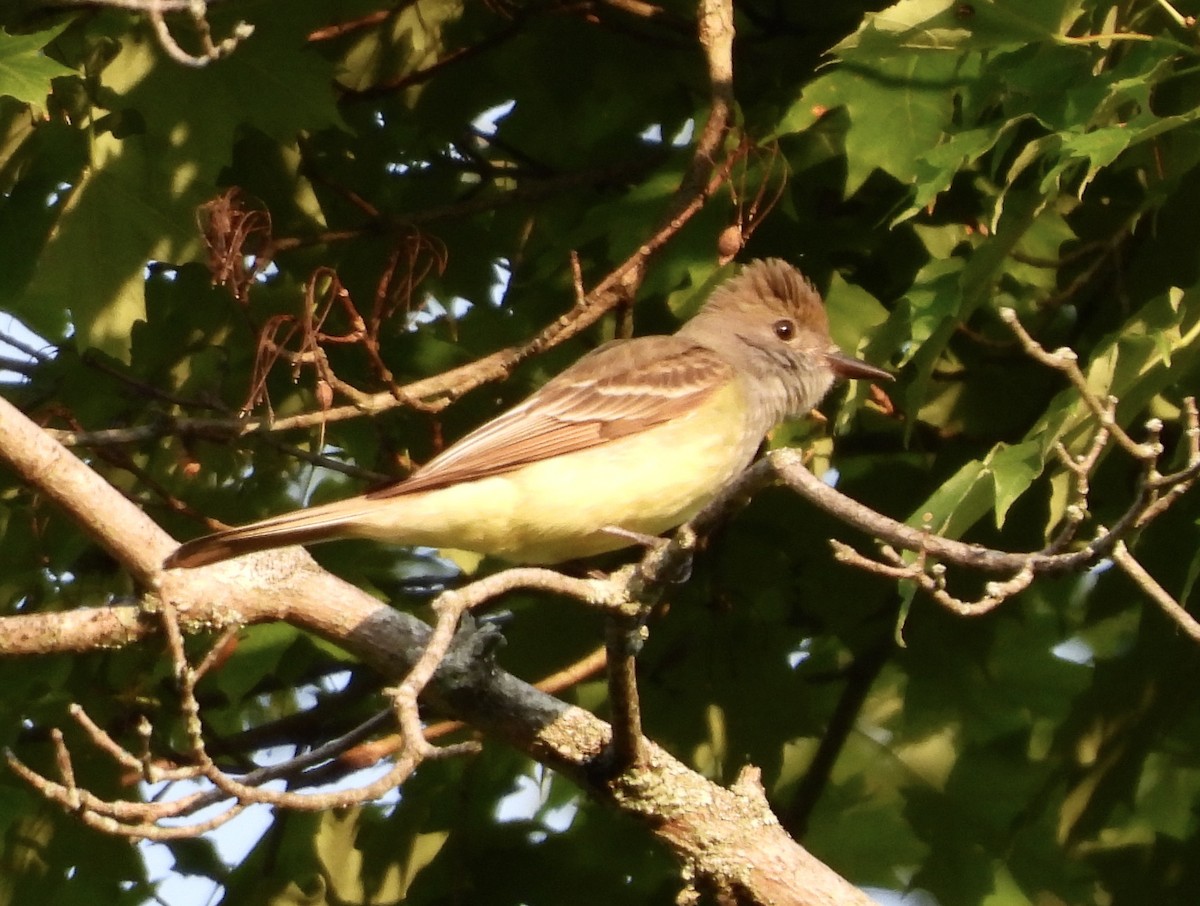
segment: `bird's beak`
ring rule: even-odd
[[[860,360],[846,355],[839,350],[835,349],[825,353],[826,362],[835,375],[844,379],[861,379],[875,381],[890,381],[894,379],[890,373]]]

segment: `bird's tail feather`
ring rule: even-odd
[[[246,525],[221,531],[182,543],[164,562],[164,568],[194,568],[254,552],[299,544],[305,545],[345,537],[354,533],[347,529],[360,514],[364,502],[357,498],[284,514]]]

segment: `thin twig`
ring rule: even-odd
[[[1160,8],[1179,26],[1183,28],[1190,28],[1196,24],[1195,17],[1182,15],[1168,0],[1156,0]]]
[[[1110,557],[1167,616],[1196,642],[1200,642],[1200,623],[1154,579],[1132,555],[1123,541],[1115,545]]]
[[[609,748],[605,755],[605,768],[613,773],[622,773],[640,762],[643,756],[643,741],[639,692],[636,677],[636,657],[645,638],[645,627],[639,622],[629,620],[618,615],[610,615],[606,623],[606,640],[607,670],[612,738]]]
[[[1111,397],[1101,400],[1089,388],[1086,376],[1079,367],[1077,354],[1069,348],[1048,351],[1035,341],[1021,323],[1015,311],[1009,308],[1002,308],[998,314],[1007,323],[1017,336],[1027,354],[1035,360],[1064,374],[1079,393],[1081,399],[1092,411],[1102,427],[1111,433],[1115,441],[1134,459],[1144,461],[1154,459],[1161,451],[1152,444],[1140,444],[1132,439],[1115,420],[1115,400]]]
[[[534,687],[541,691],[555,695],[603,671],[607,662],[606,649],[601,646],[573,663],[535,683]],[[403,736],[397,732],[382,738],[365,742],[344,753],[339,759],[340,764],[357,769],[373,764],[403,748]],[[461,730],[467,726],[464,722],[456,720],[442,720],[424,727],[424,738],[431,741]]]

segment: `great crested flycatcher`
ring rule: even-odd
[[[890,380],[888,373],[844,354],[832,343],[821,296],[799,272],[781,259],[758,260],[715,289],[700,311],[676,333],[610,341],[586,355],[517,406],[470,433],[401,482],[353,498],[262,520],[184,543],[163,563],[166,568],[195,567],[258,550],[351,537],[408,545],[463,549],[524,563],[554,563],[630,546],[633,534],[656,535],[686,522],[751,462],[766,433],[785,417],[803,415],[817,405],[837,377]]]

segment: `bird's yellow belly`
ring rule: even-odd
[[[534,463],[505,474],[394,499],[408,505],[389,508],[384,521],[358,527],[363,535],[394,543],[466,549],[516,562],[552,563],[625,547],[631,539],[605,530],[613,527],[655,536],[690,519],[729,481],[748,465],[762,439],[748,425],[740,389],[734,384],[714,394],[693,412],[643,432],[588,449]]]

